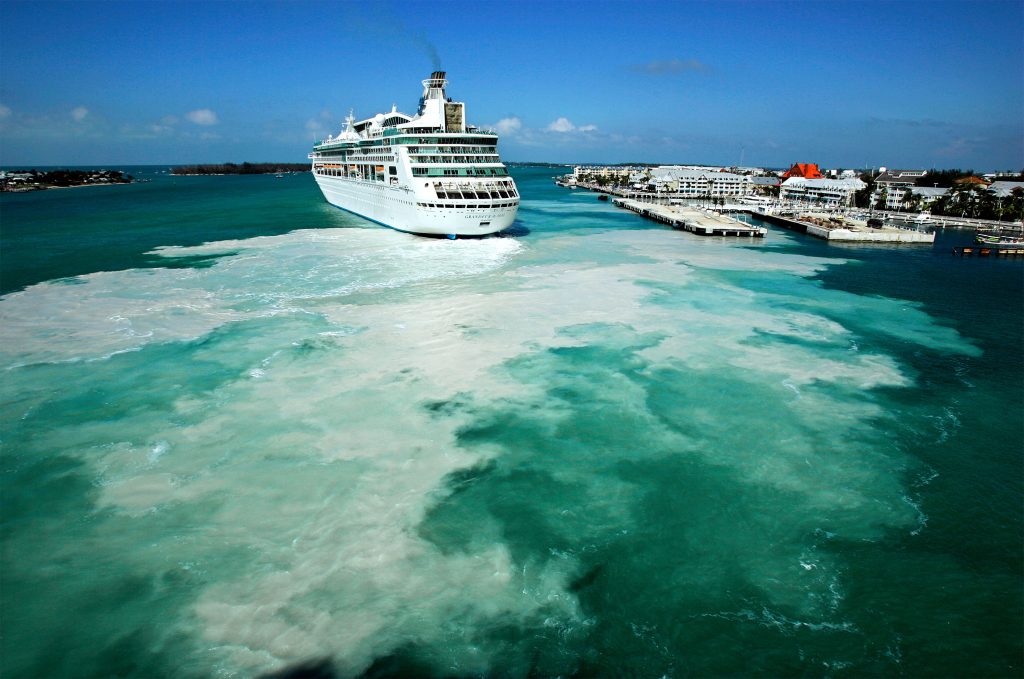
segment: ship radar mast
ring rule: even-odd
[[[354,127],[355,119],[354,114],[351,108],[348,116],[345,118],[346,126],[342,133],[339,135],[339,139],[350,141],[359,139],[360,135],[356,131]]]

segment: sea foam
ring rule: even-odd
[[[850,341],[867,331],[900,337],[930,349],[974,355],[974,346],[912,304],[821,289],[813,277],[838,261],[692,240],[680,248],[677,233],[655,230],[548,235],[530,244],[507,238],[449,242],[369,230],[317,231],[156,251],[167,258],[229,253],[206,268],[111,272],[86,275],[76,287],[43,283],[0,299],[5,395],[32,427],[64,407],[68,419],[20,441],[23,455],[69,455],[92,477],[99,534],[112,539],[96,548],[137,553],[139,571],[170,577],[184,561],[208,575],[191,583],[171,615],[208,672],[241,677],[314,657],[332,657],[343,674],[358,674],[380,657],[412,646],[446,673],[497,673],[510,658],[530,664],[528,645],[508,641],[507,629],[557,630],[551,642],[569,650],[593,625],[580,602],[580,571],[595,554],[651,549],[672,567],[657,574],[665,603],[700,592],[724,596],[735,576],[773,606],[722,614],[782,629],[855,633],[835,612],[842,594],[840,565],[829,554],[806,551],[821,534],[862,541],[920,525],[901,478],[910,462],[875,431],[890,416],[875,390],[912,385],[913,378],[896,359],[879,350],[849,351]],[[571,652],[544,656],[549,673],[572,673]],[[652,577],[637,560],[619,577]],[[774,282],[769,291],[748,284],[745,275]],[[651,629],[636,627],[644,643],[660,643]],[[535,522],[533,533],[519,526],[516,512]],[[656,501],[670,509],[647,514]]]

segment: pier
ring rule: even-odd
[[[645,217],[668,225],[676,229],[704,236],[751,237],[764,237],[767,231],[764,227],[753,226],[709,210],[701,210],[689,207],[650,204],[623,198],[612,199],[613,205],[632,211]]]
[[[934,232],[926,232],[909,229],[894,228],[885,226],[875,228],[829,218],[812,217],[792,218],[752,211],[753,216],[777,226],[833,242],[901,243],[932,244],[935,238]]]

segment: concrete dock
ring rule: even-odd
[[[778,226],[833,242],[907,243],[934,243],[936,233],[888,227],[876,228],[818,217],[801,216],[790,218],[756,212],[752,212],[753,216]]]
[[[659,205],[621,198],[616,198],[611,202],[619,207],[630,210],[645,217],[668,225],[675,229],[706,236],[753,237],[764,237],[768,229],[761,227],[753,226],[710,210],[702,210],[690,207]]]

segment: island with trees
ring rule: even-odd
[[[56,188],[126,184],[134,182],[134,177],[118,170],[78,170],[62,169],[42,171],[34,169],[27,170],[9,170],[0,172],[0,192],[23,192]]]
[[[204,164],[173,167],[171,174],[180,176],[197,175],[238,175],[261,174],[277,174],[295,172],[307,172],[311,169],[309,163],[253,163],[246,162],[239,164],[232,163],[216,164]]]

